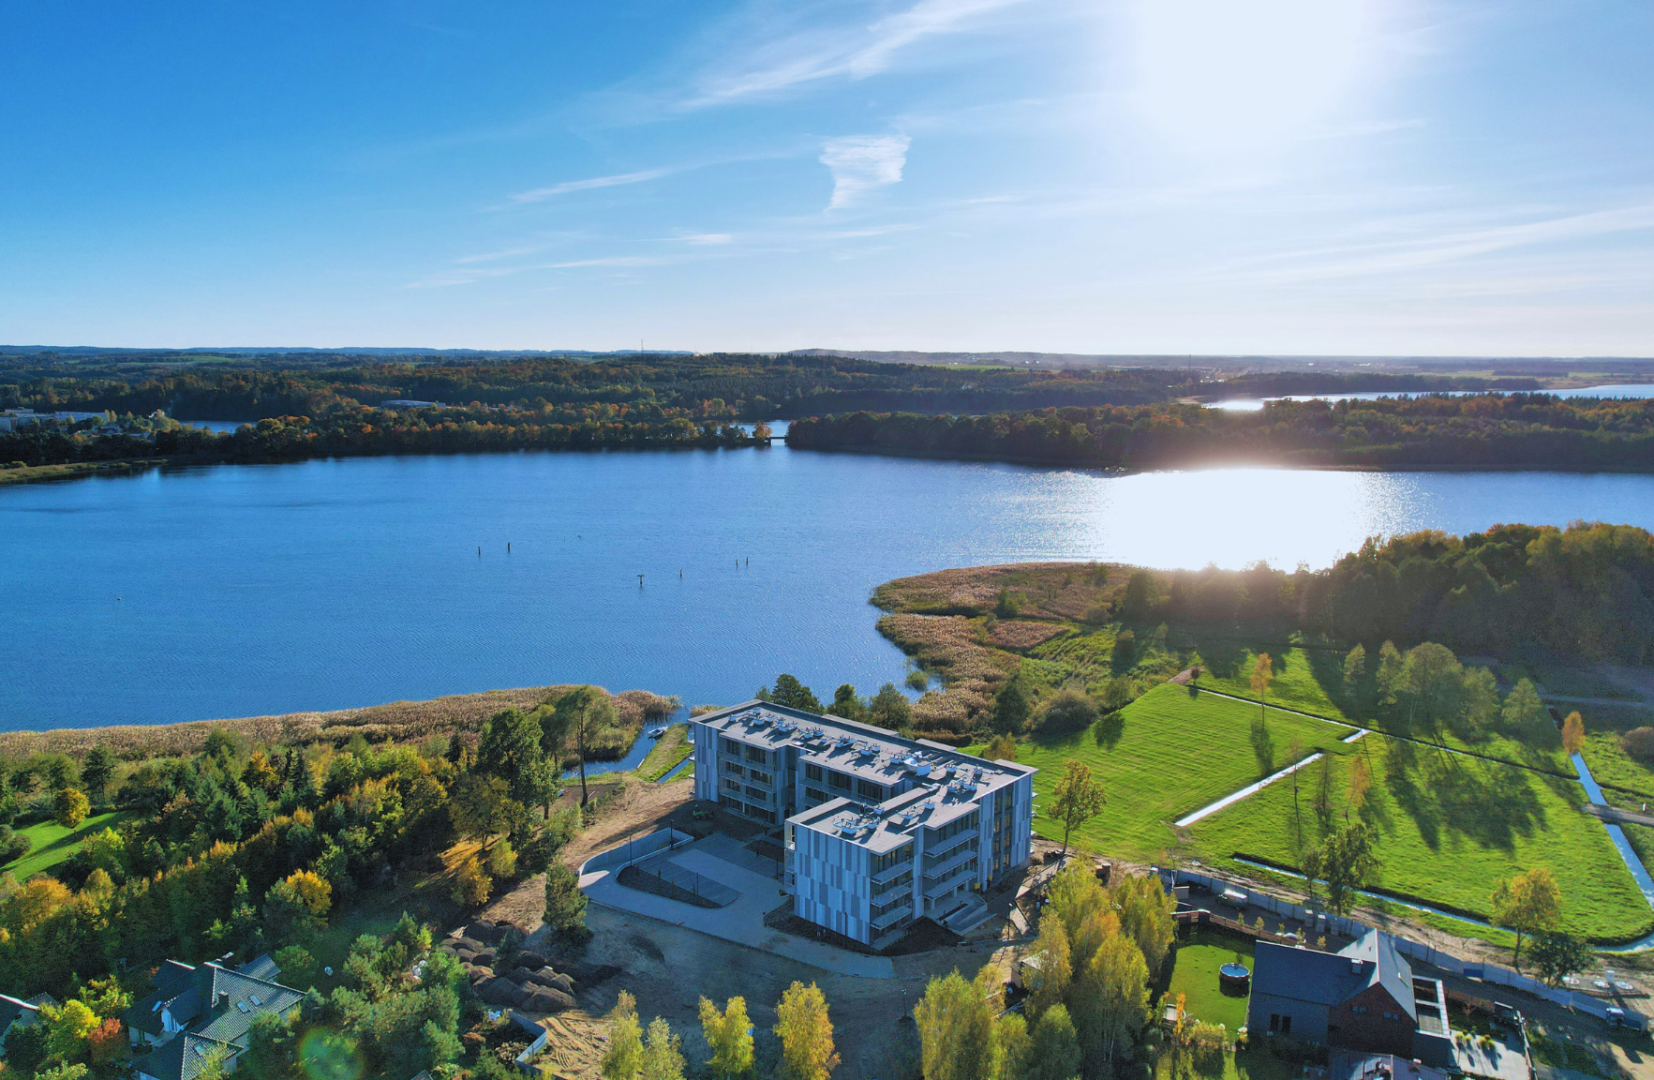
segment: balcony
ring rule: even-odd
[[[936,851],[926,850],[926,857],[927,867],[935,865],[955,854],[962,846],[969,845],[973,846],[979,835],[974,831],[966,831],[938,845]]]
[[[974,846],[955,851],[946,858],[933,861],[927,858],[924,873],[925,879],[939,878],[945,876],[959,866],[964,864],[977,855],[977,849]]]
[[[905,870],[912,870],[914,860],[910,857],[893,864],[884,870],[870,876],[871,883],[881,884],[890,880]]]
[[[963,863],[943,877],[934,879],[930,877],[925,878],[925,885],[923,894],[927,899],[936,897],[951,891],[959,885],[974,877],[977,867],[968,861]]]
[[[905,902],[897,905],[881,915],[876,916],[871,920],[871,925],[875,931],[881,931],[891,926],[911,914],[912,906],[910,902]]]

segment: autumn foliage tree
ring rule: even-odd
[[[807,987],[795,980],[787,989],[777,1007],[777,1021],[773,1029],[782,1044],[778,1073],[781,1080],[826,1080],[841,1061],[834,1045],[834,1030],[829,1017],[826,998],[814,982]]]

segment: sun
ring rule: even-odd
[[[1369,0],[1145,0],[1132,9],[1130,31],[1135,47],[1137,105],[1146,119],[1163,137],[1196,153],[1228,153],[1266,148],[1311,132],[1347,99],[1369,63],[1373,33]]]

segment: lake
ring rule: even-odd
[[[1429,396],[1426,394],[1390,391],[1386,392],[1362,392],[1337,395],[1290,395],[1285,397],[1228,399],[1210,403],[1208,407],[1236,411],[1260,411],[1266,402],[1286,400],[1291,401],[1331,400],[1373,401],[1388,397]],[[1563,399],[1579,398],[1646,399],[1654,396],[1654,384],[1612,384],[1541,391]],[[1437,392],[1449,396],[1467,396],[1485,392],[1468,390]]]
[[[1561,524],[1579,517],[1654,526],[1654,476],[1523,473],[1370,473],[1243,469],[1116,475],[1075,470],[793,451],[779,445],[767,450],[513,454],[330,460],[266,466],[220,466],[0,490],[0,727],[19,728],[172,721],[346,707],[508,686],[579,681],[679,695],[689,704],[738,702],[786,670],[827,696],[843,681],[868,692],[905,674],[905,658],[876,633],[870,590],[890,578],[955,566],[1035,559],[1110,559],[1158,566],[1327,564],[1371,534],[1435,527],[1461,533],[1506,520]]]

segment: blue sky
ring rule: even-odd
[[[527,3],[72,3],[13,0],[0,10],[0,342],[152,346],[247,345],[750,349],[825,347],[1159,353],[1654,355],[1654,8],[1641,1],[1477,4],[1390,0],[964,0]]]

